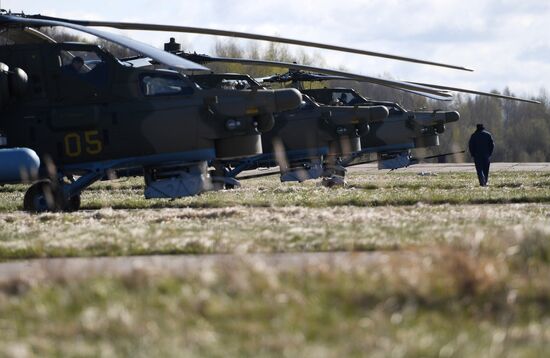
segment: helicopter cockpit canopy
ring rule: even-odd
[[[141,77],[140,82],[142,91],[145,96],[160,96],[183,95],[191,95],[194,91],[189,82],[185,81],[184,78],[175,73],[171,73],[171,71],[159,71],[143,74]]]

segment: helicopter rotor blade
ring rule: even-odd
[[[530,103],[540,104],[539,101],[532,100],[480,91],[461,88],[408,81],[391,81],[397,84],[382,83],[373,81],[373,77],[365,76],[333,70],[319,68],[291,63],[272,61],[225,58],[192,54],[195,58],[200,59],[196,62],[229,62],[245,64],[250,64],[262,66],[285,67],[292,69],[311,71],[315,71],[320,73],[333,75],[333,80],[346,80],[379,84],[396,89],[437,100],[446,101],[452,100],[452,96],[448,91],[468,93],[498,98],[525,102]],[[422,86],[422,88],[411,88],[401,85],[404,83]],[[269,78],[275,78],[276,76],[263,78],[263,82],[271,82]],[[430,89],[440,90],[438,92],[430,91]],[[391,80],[377,79],[383,81],[389,81]],[[326,80],[330,80],[327,76]]]
[[[129,30],[164,31],[190,33],[241,38],[274,42],[339,51],[402,61],[448,68],[472,72],[473,70],[465,67],[424,60],[396,55],[358,49],[341,46],[305,41],[294,39],[241,32],[205,28],[171,25],[121,22],[91,21],[64,19],[37,15],[32,18],[67,22],[84,26],[108,27]]]
[[[36,18],[2,14],[0,17],[0,26],[4,26],[31,27],[59,26],[69,28],[99,37],[117,44],[147,56],[161,63],[170,67],[190,71],[209,71],[209,69],[203,66],[167,52],[161,50],[147,44],[120,35],[91,28],[74,23],[67,22],[60,20],[56,20],[40,19]]]
[[[297,76],[293,77],[290,73],[280,75],[276,75],[260,78],[255,78],[255,80],[261,83],[283,83],[296,81],[299,82],[327,81],[342,81],[365,82],[361,80],[357,79],[350,78],[342,76],[334,76],[315,73],[303,72]],[[449,97],[444,97],[432,94],[424,93],[416,91],[411,90],[401,89],[402,91],[421,96],[436,100],[443,101],[450,101],[453,99]]]
[[[448,96],[444,97],[432,94],[416,91],[404,89],[401,89],[402,91],[407,92],[412,94],[421,96],[435,100],[442,101],[452,101],[453,99],[451,96],[447,97]]]
[[[487,92],[480,91],[461,88],[446,86],[423,83],[413,82],[406,81],[409,83],[420,85],[442,90],[474,94],[479,95],[497,98],[525,102],[529,103],[540,104],[541,102],[539,101],[527,99],[511,96],[503,95]]]
[[[332,75],[345,77],[350,79],[373,83],[400,90],[407,90],[434,95],[445,98],[452,98],[452,96],[446,92],[429,87],[409,83],[362,75],[341,71],[334,70],[286,62],[260,60],[232,58],[205,56],[197,55],[201,57],[201,60],[196,62],[214,62],[235,63],[251,65],[275,67],[287,68],[299,70],[312,71]],[[194,53],[189,56],[194,59],[199,58]],[[186,56],[186,54],[182,54],[181,56]]]

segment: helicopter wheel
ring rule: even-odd
[[[344,178],[345,178],[346,172],[346,170],[344,169],[335,169],[334,175]]]
[[[343,187],[347,185],[343,176],[333,175],[331,177],[325,178],[322,179],[321,184],[323,186],[329,188]]]
[[[48,179],[34,184],[28,189],[24,197],[23,205],[24,211],[35,212],[58,211],[70,211],[68,212],[76,211],[80,208],[81,200],[79,194],[72,196],[69,200],[65,200]]]
[[[81,203],[81,198],[79,194],[73,196],[68,200],[64,203],[63,211],[71,212],[78,211],[80,207]]]
[[[59,200],[56,200],[56,192],[51,182],[49,181],[41,181],[34,184],[29,188],[25,194],[23,204],[24,211],[35,212],[55,211],[59,209],[58,208]]]

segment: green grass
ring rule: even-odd
[[[0,223],[0,259],[69,256],[98,256],[111,255],[236,253],[251,252],[274,252],[394,250],[436,244],[460,245],[477,235],[484,237],[498,237],[515,231],[530,232],[536,227],[548,225],[550,206],[537,204],[477,205],[422,205],[398,207],[356,207],[306,208],[298,207],[252,208],[239,206],[222,209],[203,209],[119,210],[106,209],[68,214],[50,214],[32,215],[20,213],[4,214]]]
[[[348,180],[348,188],[326,189],[313,181],[304,183],[279,183],[275,177],[246,181],[243,188],[237,190],[206,193],[197,197],[174,200],[144,200],[140,183],[137,179],[99,183],[83,194],[83,211],[72,213],[27,214],[17,208],[24,193],[24,186],[3,186],[0,203],[0,256],[0,260],[35,257],[201,253],[324,251],[398,249],[413,246],[446,243],[456,243],[479,232],[484,235],[498,236],[519,226],[525,232],[538,225],[547,225],[550,212],[550,176],[545,173],[496,173],[489,188],[478,188],[471,173],[441,174],[435,177],[423,177],[412,174],[394,173],[385,175],[353,173]]]
[[[544,356],[550,348],[550,179],[549,173],[499,172],[492,177],[490,188],[479,188],[472,173],[447,173],[426,177],[403,173],[380,174],[352,173],[345,188],[327,189],[314,183],[280,183],[274,177],[246,181],[240,190],[207,193],[197,197],[174,200],[143,200],[141,181],[134,179],[95,184],[83,197],[83,211],[72,213],[27,214],[20,210],[24,186],[0,186],[0,260],[41,257],[185,254],[360,251],[377,252],[376,260],[318,261],[270,265],[258,258],[237,255],[234,261],[213,264],[199,261],[197,266],[178,271],[146,266],[125,274],[78,276],[68,272],[46,272],[35,277],[14,277],[0,281],[0,356],[326,356],[489,357]]]
[[[302,183],[281,183],[273,177],[243,181],[243,188],[236,190],[206,193],[199,196],[174,200],[147,200],[143,198],[142,179],[131,179],[96,184],[83,194],[83,209],[113,208],[118,209],[169,208],[225,208],[229,206],[272,207],[283,207],[294,206],[323,208],[329,206],[392,206],[413,205],[418,203],[435,204],[550,203],[550,177],[549,173],[525,172],[500,172],[492,175],[490,188],[482,188],[477,185],[473,173],[443,173],[436,176],[419,176],[412,173],[401,173],[378,174],[352,173],[348,177],[349,186],[345,188],[331,189],[320,187],[317,181],[309,181]],[[10,212],[21,209],[25,186],[1,186],[0,212]]]

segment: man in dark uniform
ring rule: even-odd
[[[80,57],[78,56],[74,56],[70,64],[63,66],[62,69],[63,74],[70,75],[77,75],[82,73],[82,68],[84,64],[84,60]]]
[[[480,186],[486,186],[488,181],[489,176],[490,158],[494,149],[494,143],[492,135],[484,128],[483,124],[477,124],[477,129],[471,136],[469,142],[469,151],[474,160]]]

